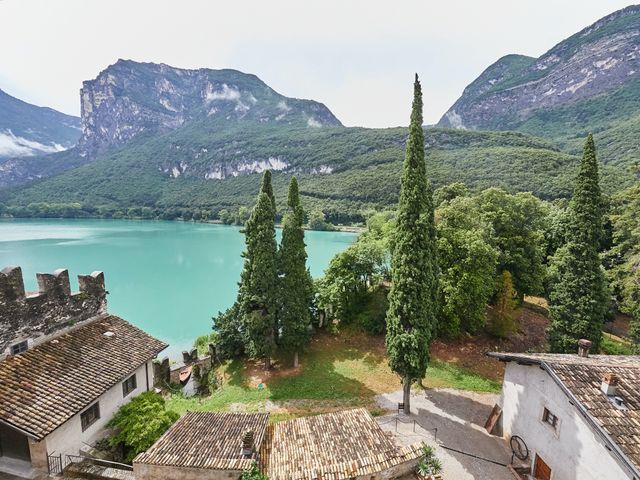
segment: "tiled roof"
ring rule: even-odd
[[[104,316],[73,328],[19,355],[9,357],[0,363],[0,420],[25,432],[39,441],[90,404],[106,391],[168,346],[116,316]],[[109,337],[104,332],[113,332]]]
[[[246,432],[253,431],[255,445],[257,450],[263,440],[268,420],[269,414],[219,413],[209,412],[188,412],[175,423],[154,445],[134,459],[134,463],[167,466],[224,470],[243,470],[250,467],[255,457],[247,458],[242,455],[242,441]]]
[[[267,427],[267,436],[261,450],[261,467],[270,480],[297,480],[308,479],[339,480],[377,473],[409,460],[417,459],[421,455],[422,443],[400,448],[388,437],[365,409],[354,409],[345,411],[295,419],[276,423]]]
[[[561,382],[599,426],[631,461],[636,469],[640,469],[640,356],[625,356],[591,355],[587,357],[564,354],[529,354],[507,353],[489,353],[494,357],[509,361],[529,362],[542,365]],[[600,389],[605,373],[613,373],[619,378],[616,395],[623,399],[626,410],[619,409]]]

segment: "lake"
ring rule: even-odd
[[[119,316],[170,344],[168,354],[175,359],[182,350],[190,347],[195,337],[211,332],[211,317],[234,302],[243,261],[240,255],[244,248],[244,239],[239,227],[220,225],[162,221],[23,219],[0,221],[0,269],[8,265],[21,265],[27,291],[37,291],[36,272],[51,272],[58,268],[68,268],[71,279],[72,290],[77,290],[77,275],[99,270],[105,273],[109,312]],[[321,275],[332,257],[355,240],[355,234],[350,233],[309,231],[305,233],[310,271],[315,278]]]

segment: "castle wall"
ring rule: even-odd
[[[103,272],[94,272],[89,275],[78,275],[79,292],[71,292],[68,269],[59,269],[52,273],[37,273],[38,292],[25,292],[21,267],[11,266],[0,271],[0,359],[11,353],[11,346],[26,340],[29,346],[39,343],[53,333],[76,323],[107,312],[107,304]]]

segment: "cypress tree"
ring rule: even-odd
[[[552,280],[549,296],[549,314],[550,318],[549,339],[551,352],[559,352],[572,353],[576,351],[578,342],[582,337],[592,341],[594,350],[598,351],[601,341],[603,324],[609,310],[609,294],[599,254],[600,245],[604,235],[603,224],[603,202],[600,189],[595,146],[592,135],[588,135],[568,214],[567,243],[557,251],[551,263],[550,276]]]
[[[282,237],[279,253],[280,275],[279,291],[280,295],[278,318],[281,332],[281,338],[280,343],[284,350],[294,354],[294,367],[298,367],[298,353],[308,341],[311,322],[311,315],[310,310],[313,298],[313,285],[311,276],[306,266],[307,255],[305,249],[303,223],[304,219],[304,212],[300,204],[297,179],[293,177],[290,182],[288,196],[288,211],[284,217]]]
[[[412,110],[402,178],[397,221],[392,257],[391,286],[387,316],[387,327],[386,344],[390,367],[402,378],[404,397],[404,413],[410,413],[410,393],[411,385],[425,376],[430,354],[430,344],[436,321],[438,281],[433,199],[432,191],[426,175],[421,86],[416,74]]]
[[[245,271],[242,279],[244,283],[242,288],[241,309],[251,345],[251,352],[257,357],[265,359],[265,368],[269,369],[271,357],[275,351],[275,342],[277,299],[277,246],[275,234],[274,213],[272,202],[267,192],[261,191],[256,205],[250,218],[247,222],[245,231],[247,248],[245,259]]]
[[[270,170],[266,170],[263,174],[260,191],[266,193],[271,201],[275,216],[276,208],[276,203],[272,185],[272,175]]]

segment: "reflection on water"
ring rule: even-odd
[[[180,352],[191,345],[194,338],[211,330],[211,317],[230,306],[235,298],[242,262],[240,255],[244,247],[244,239],[238,227],[177,222],[110,220],[48,220],[0,220],[0,268],[7,265],[22,266],[26,289],[36,290],[35,272],[50,272],[58,268],[68,268],[72,281],[72,288],[77,289],[76,276],[98,270],[104,271],[108,292],[109,310],[171,344],[169,351],[172,357],[178,357]],[[315,277],[320,276],[334,254],[348,246],[355,238],[354,234],[331,232],[305,232],[310,270]]]

